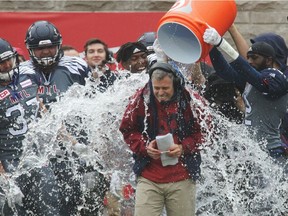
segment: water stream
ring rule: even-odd
[[[208,130],[208,138],[213,137],[213,143],[209,142],[203,145],[202,156],[202,178],[198,181],[197,196],[197,215],[202,216],[219,215],[228,216],[246,216],[251,215],[272,216],[288,215],[288,184],[281,167],[274,163],[261,145],[254,141],[244,126],[235,124],[228,121],[208,107],[201,107],[202,113],[211,115],[214,123],[213,128]],[[87,148],[74,148],[78,155],[86,164],[97,167],[107,176],[117,173],[120,182],[112,182],[112,188],[119,190],[119,186],[114,184],[124,185],[128,183],[135,185],[135,179],[131,167],[133,162],[131,154],[118,129],[123,114],[129,98],[135,91],[146,83],[149,75],[143,74],[134,74],[128,78],[123,78],[116,82],[114,86],[103,93],[95,92],[93,87],[94,83],[88,82],[86,86],[75,85],[56,103],[52,104],[49,111],[32,124],[24,142],[25,150],[23,156],[23,161],[20,165],[20,170],[25,170],[27,166],[35,166],[45,164],[50,156],[61,153],[59,146],[59,131],[63,126],[63,121],[67,125],[74,126],[74,135],[87,144]],[[62,142],[71,156],[72,154],[71,142],[62,138]],[[32,144],[41,150],[36,155],[32,150]],[[77,163],[73,169],[76,178],[83,178],[77,174]],[[89,181],[83,184],[84,191],[89,185]],[[11,176],[11,181],[20,173],[16,173]],[[202,127],[208,127],[204,122]],[[0,178],[0,182],[6,181]],[[95,202],[102,202],[101,199]]]

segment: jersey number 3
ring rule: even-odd
[[[8,129],[10,134],[14,136],[25,134],[27,132],[28,128],[27,120],[25,118],[25,111],[21,104],[17,104],[17,105],[10,107],[6,112],[6,117],[9,118],[13,115],[12,114],[16,112],[17,113],[17,117],[16,122],[13,122],[13,125],[18,126],[18,128],[14,127],[11,127]],[[27,101],[26,102],[27,106],[35,106],[36,104],[36,109],[35,116],[31,116],[32,118],[35,117],[38,110],[39,106],[38,102],[36,98],[34,98]]]

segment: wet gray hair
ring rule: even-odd
[[[151,76],[151,80],[158,80],[158,81],[162,80],[167,76],[174,82],[175,77],[174,76],[173,74],[160,69],[155,69],[152,74]]]

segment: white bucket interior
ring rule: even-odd
[[[190,29],[183,25],[178,23],[174,23],[166,23],[160,26],[158,30],[158,40],[161,47],[168,57],[178,62],[188,64],[196,62],[200,57],[202,52],[202,48],[201,44],[196,36]]]

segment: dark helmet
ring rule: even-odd
[[[140,42],[144,45],[145,45],[148,50],[148,47],[152,47],[154,42],[156,38],[156,33],[154,32],[146,32],[137,40]]]
[[[25,42],[25,43],[28,50],[31,58],[36,65],[42,68],[45,68],[53,66],[57,63],[58,63],[61,58],[63,55],[63,53],[60,48],[61,48],[62,42],[62,37],[60,33],[56,27],[51,23],[47,21],[38,21],[34,23],[28,28],[26,35]],[[57,50],[55,56],[51,57],[39,58],[36,57],[33,50],[36,48],[46,47],[50,47],[51,46],[57,46]]]
[[[0,82],[8,82],[12,81],[12,80],[14,73],[18,73],[18,70],[17,72],[19,62],[18,61],[18,57],[17,53],[10,44],[10,43],[5,40],[1,38],[0,39],[0,64],[4,62],[5,61],[9,61],[12,63],[9,65],[13,66],[11,68],[7,68],[7,69],[1,66],[0,67]]]

